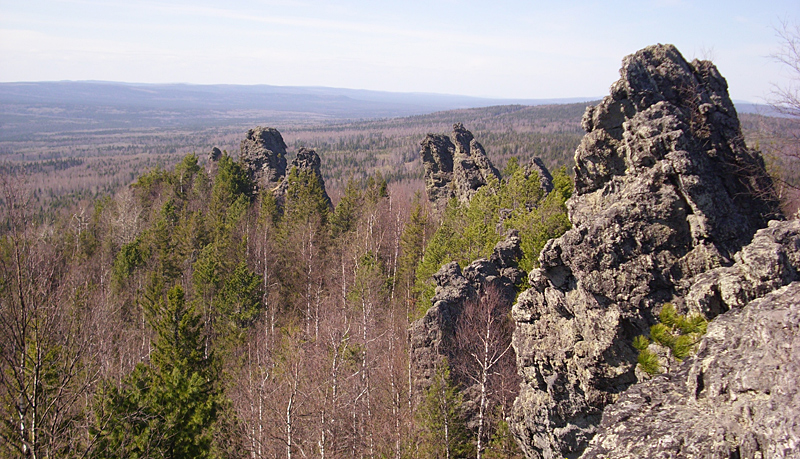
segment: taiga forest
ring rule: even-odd
[[[311,104],[296,112],[259,113],[242,108],[205,116],[203,109],[102,105],[108,102],[25,102],[20,88],[1,83],[0,170],[0,458],[421,458],[798,457],[798,392],[800,244],[797,105],[737,111],[717,68],[708,60],[687,61],[673,45],[653,45],[626,57],[608,96],[588,103],[510,104],[412,114],[351,106],[352,117]]]

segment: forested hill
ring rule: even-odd
[[[501,168],[512,155],[524,161],[534,155],[541,157],[551,170],[570,163],[582,133],[579,125],[586,103],[532,106],[516,105],[453,110],[408,117],[349,122],[307,123],[301,126],[293,122],[271,123],[267,117],[251,124],[229,119],[229,124],[213,127],[193,127],[175,128],[167,126],[123,129],[86,129],[78,131],[48,131],[48,124],[42,124],[39,131],[5,137],[0,142],[0,158],[18,170],[26,171],[38,204],[46,206],[77,198],[92,198],[113,192],[131,183],[141,174],[156,167],[169,168],[190,153],[196,153],[202,162],[213,147],[218,147],[235,157],[239,154],[240,143],[248,129],[258,124],[279,128],[291,150],[304,146],[315,149],[322,158],[323,171],[330,194],[337,197],[351,174],[359,179],[379,170],[389,182],[406,181],[409,186],[419,189],[422,169],[419,159],[419,144],[426,134],[449,132],[454,122],[461,122],[481,140],[491,160]]]
[[[687,62],[673,45],[655,45],[626,58],[611,95],[587,109],[584,104],[539,106],[505,105],[372,120],[242,123],[240,118],[212,127],[171,126],[174,114],[165,113],[163,125],[117,129],[20,130],[0,139],[0,374],[0,457],[165,458],[450,458],[649,457],[656,448],[672,457],[690,457],[697,451],[717,457],[753,457],[781,450],[790,458],[800,440],[796,412],[800,223],[781,216],[796,180],[796,122],[756,115],[738,118],[721,75],[710,61]],[[56,127],[66,119],[51,107],[37,107],[34,116],[53,113]],[[751,145],[774,151],[766,160]],[[736,329],[759,339],[741,340]]]

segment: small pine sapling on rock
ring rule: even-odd
[[[639,367],[647,374],[654,375],[662,372],[662,363],[656,350],[661,349],[668,350],[668,356],[679,362],[694,353],[697,345],[707,329],[708,321],[700,314],[685,315],[679,314],[671,303],[665,303],[659,315],[659,322],[650,328],[650,337],[652,341],[646,337],[641,335],[634,338],[633,347],[639,350],[638,361]],[[650,349],[654,344],[656,349]]]

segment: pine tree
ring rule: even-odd
[[[421,203],[419,193],[414,198],[413,206],[408,220],[402,234],[400,243],[402,252],[399,262],[398,271],[403,283],[407,284],[409,291],[416,274],[416,269],[423,257],[425,244],[425,233],[429,223],[428,217]]]
[[[488,445],[483,457],[486,459],[522,459],[524,456],[512,434],[509,424],[505,420],[501,419],[497,422],[497,426],[491,440]]]
[[[98,458],[143,458],[147,457],[182,458],[212,458],[211,448],[214,425],[218,415],[219,397],[215,384],[217,370],[212,356],[205,356],[200,316],[185,301],[183,289],[178,285],[169,290],[166,303],[161,301],[149,312],[157,337],[150,364],[140,363],[119,388],[108,385],[96,408],[97,423],[93,431],[99,440],[93,455]]]
[[[344,194],[337,205],[331,219],[331,231],[334,238],[341,234],[349,232],[354,228],[358,218],[358,212],[362,199],[361,193],[358,185],[354,179],[350,178],[347,183]]]
[[[461,412],[463,403],[463,398],[456,385],[451,381],[449,365],[445,361],[437,370],[431,386],[427,389],[424,399],[417,412],[417,417],[421,432],[421,441],[420,450],[422,457],[434,459],[452,459],[473,456],[473,446],[469,440],[469,434]]]

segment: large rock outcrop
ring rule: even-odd
[[[552,176],[542,160],[537,157],[533,157],[524,169],[526,176],[530,176],[531,173],[536,173],[539,178],[541,189],[546,193],[550,193],[554,188]]]
[[[248,131],[245,139],[240,144],[240,160],[246,167],[249,175],[259,189],[274,189],[280,182],[286,173],[287,162],[286,157],[286,145],[279,131],[273,128],[260,126]]]
[[[567,204],[573,228],[561,237],[548,242],[540,255],[541,266],[528,275],[532,288],[522,293],[512,311],[517,324],[514,339],[519,373],[523,379],[510,424],[528,458],[577,457],[595,434],[604,409],[635,381],[636,352],[631,345],[633,337],[646,333],[665,301],[686,308],[684,299],[695,276],[714,268],[731,265],[733,257],[777,211],[775,203],[765,198],[772,187],[759,154],[745,147],[736,112],[727,93],[727,83],[710,61],[687,62],[672,45],[655,45],[624,58],[619,81],[612,85],[610,94],[599,105],[587,108],[582,124],[587,133],[575,154],[575,193]]]
[[[453,126],[452,140],[448,136],[429,133],[421,143],[420,155],[423,161],[426,190],[429,200],[439,208],[444,207],[449,199],[456,197],[462,202],[468,202],[474,193],[481,187],[488,183],[488,178],[492,176],[499,180],[500,174],[488,158],[482,145],[475,139],[471,132],[465,129],[460,122]]]
[[[255,183],[257,190],[271,190],[279,207],[284,205],[290,182],[287,172],[286,145],[279,131],[269,127],[258,127],[249,130],[246,137],[241,143],[240,161],[246,168],[251,179]],[[301,147],[292,161],[288,169],[289,175],[293,169],[315,177],[321,188],[323,197],[331,208],[332,202],[326,191],[321,170],[321,159],[315,150]]]
[[[321,171],[321,159],[315,150],[301,147],[296,156],[292,161],[289,170],[289,174],[295,168],[300,172],[307,173],[315,177],[319,184],[322,190],[323,197],[328,204],[332,209],[332,202],[326,191]],[[283,205],[287,193],[289,188],[289,180],[285,177],[281,177],[280,185],[273,191],[278,205]]]
[[[218,168],[218,163],[221,158],[223,154],[221,150],[217,147],[213,147],[211,151],[208,154],[206,164],[206,171],[209,176],[213,176],[216,172]]]
[[[797,383],[800,376],[800,220],[787,222],[770,221],[769,227],[758,231],[753,241],[735,256],[734,266],[717,268],[699,276],[692,288],[687,302],[690,309],[703,311],[712,316],[731,308],[711,322],[696,355],[686,359],[676,371],[633,386],[603,412],[599,430],[582,457],[587,459],[664,457],[669,458],[771,458],[800,457],[800,393]]]
[[[516,293],[515,284],[523,279],[524,273],[516,267],[522,255],[520,240],[516,231],[510,231],[505,240],[497,244],[490,259],[480,258],[461,270],[457,262],[446,263],[433,277],[437,287],[432,302],[432,306],[423,317],[413,322],[410,331],[413,389],[417,403],[426,389],[430,387],[437,370],[446,359],[450,364],[456,359],[457,343],[458,339],[456,327],[458,319],[468,302],[477,301],[482,293],[492,288],[497,292],[507,311],[510,311]],[[465,392],[469,394],[472,381],[458,381],[465,384]]]

